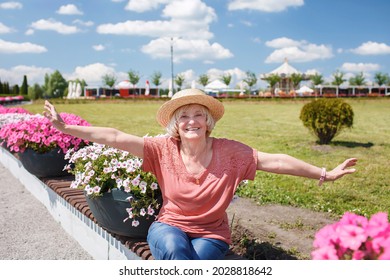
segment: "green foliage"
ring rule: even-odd
[[[304,77],[303,78],[303,74],[299,73],[292,73],[290,78],[292,82],[294,90],[295,89],[299,86],[299,85],[301,81],[302,81]]]
[[[44,92],[42,88],[39,84],[35,83],[32,87],[29,87],[28,91],[28,95],[29,99],[34,100],[36,100],[42,98]]]
[[[178,74],[175,78],[175,80],[174,80],[177,86],[178,86],[178,90],[181,90],[183,84],[185,80],[185,76],[182,74]]]
[[[312,83],[313,86],[315,86],[323,84],[324,82],[323,76],[320,74],[316,73],[312,75],[311,75],[310,79]]]
[[[28,93],[28,86],[27,77],[28,76],[24,75],[23,81],[20,91],[22,95],[26,96]]]
[[[49,97],[62,98],[64,95],[65,89],[67,89],[68,85],[67,81],[63,78],[62,74],[57,70],[56,71],[51,74],[52,75],[46,74],[45,75],[45,84],[43,87],[44,93],[45,91],[45,96]]]
[[[383,73],[379,72],[375,73],[374,79],[376,83],[380,86],[384,85],[389,82],[390,82],[390,78],[388,74]]]
[[[223,75],[222,74],[221,78],[223,82],[226,86],[229,86],[231,82],[232,76],[232,75],[228,73]]]
[[[301,109],[300,118],[305,126],[319,139],[319,144],[329,144],[335,136],[339,134],[344,128],[351,128],[353,124],[353,120],[354,114],[351,106],[342,100],[338,99],[318,99],[307,104]]]
[[[333,78],[334,80],[332,81],[332,85],[335,85],[339,86],[345,82],[347,80],[344,77],[344,73],[339,71],[338,69],[334,74],[333,72]]]
[[[209,82],[209,76],[207,74],[203,74],[199,76],[198,81],[199,83],[205,87]]]
[[[274,89],[275,85],[281,81],[281,77],[278,75],[276,74],[272,74],[263,79],[268,82],[272,93],[274,92]]]
[[[361,72],[357,74],[349,79],[349,84],[353,86],[362,86],[366,84],[365,79],[363,72]]]
[[[245,77],[244,81],[249,87],[251,91],[252,88],[257,82],[256,74],[250,71],[247,71],[246,74],[246,79]]]

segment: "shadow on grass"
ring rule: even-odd
[[[347,141],[332,141],[331,144],[335,146],[343,146],[349,148],[358,148],[356,147],[370,148],[375,145],[371,142],[363,143]]]

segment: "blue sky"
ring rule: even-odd
[[[233,76],[232,86],[244,79],[246,71],[254,72],[258,77],[275,69],[287,58],[290,64],[303,73],[318,72],[330,81],[335,70],[343,71],[347,78],[363,71],[367,82],[372,82],[375,72],[390,73],[390,2],[386,0],[230,0],[82,0],[74,1],[32,0],[0,1],[0,79],[15,84],[22,84],[23,75],[27,75],[29,84],[37,83],[43,84],[44,74],[59,70],[67,80],[85,79],[88,85],[102,85],[102,75],[115,74],[118,82],[128,78],[127,72],[131,70],[138,72],[141,77],[140,86],[156,71],[161,71],[165,85],[171,76],[171,38],[173,38],[174,75],[183,74],[188,86],[201,75],[207,73],[212,81],[227,72]],[[267,84],[259,81],[258,86],[263,87]]]

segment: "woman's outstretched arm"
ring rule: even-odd
[[[64,133],[89,141],[107,145],[116,148],[127,151],[132,154],[138,157],[143,158],[143,149],[144,141],[143,137],[140,137],[125,133],[114,128],[106,127],[83,126],[71,125],[66,124],[61,117],[57,112],[55,108],[50,102],[46,100],[44,107],[44,116],[48,118],[52,122],[53,126]]]

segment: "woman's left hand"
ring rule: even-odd
[[[354,166],[355,166],[357,162],[357,159],[355,158],[349,158],[332,170],[327,172],[326,174],[325,181],[334,181],[344,176],[345,175],[354,173],[357,170],[354,168],[348,168]]]

